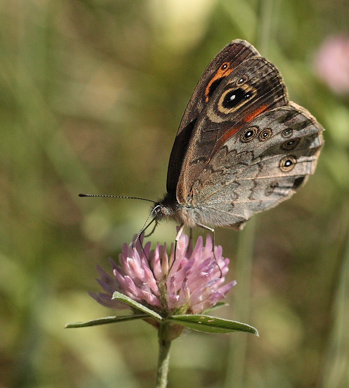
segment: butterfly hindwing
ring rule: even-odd
[[[198,176],[192,188],[193,198],[191,205],[195,207],[199,204],[207,218],[205,221],[209,224],[213,223],[217,225],[238,227],[245,222],[254,214],[275,206],[282,201],[290,197],[315,169],[319,153],[323,144],[322,132],[323,128],[309,112],[293,103],[289,105],[272,110],[258,116],[239,132],[230,138],[226,142],[216,153],[207,165],[204,171]],[[246,139],[246,133],[251,134]]]

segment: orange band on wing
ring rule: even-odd
[[[226,131],[222,137],[220,137],[215,146],[215,152],[221,146],[244,126],[244,123],[247,123],[251,121],[260,114],[266,110],[267,110],[268,106],[266,104],[259,107],[252,112],[244,118],[242,122],[239,123],[241,124],[236,126],[232,128],[231,128],[227,131]]]
[[[266,104],[259,107],[252,112],[243,119],[243,121],[247,123],[251,121],[260,114],[265,111],[268,107]]]
[[[207,86],[205,90],[205,102],[207,103],[209,100],[210,89],[213,83],[218,79],[227,77],[233,70],[233,68],[229,68],[230,63],[225,61],[211,79]],[[221,68],[225,65],[227,65],[227,68],[223,69]]]
[[[241,125],[237,127],[234,127],[230,129],[226,132],[224,134],[219,140],[217,143],[217,144],[221,145],[223,144],[231,137],[240,130],[242,126]]]

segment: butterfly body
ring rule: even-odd
[[[167,195],[153,207],[153,214],[157,219],[171,218],[180,224],[189,227],[202,226],[217,226],[241,229],[253,214],[269,209],[291,196],[315,169],[318,157],[323,143],[322,132],[323,128],[307,110],[289,101],[286,88],[280,73],[273,64],[261,56],[256,49],[247,42],[236,40],[227,45],[210,63],[196,87],[185,111],[170,156],[167,180]]]

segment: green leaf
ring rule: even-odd
[[[199,314],[197,315],[179,315],[173,316],[167,319],[178,324],[191,328],[191,329],[208,333],[228,333],[236,331],[247,332],[254,334],[259,336],[257,329],[247,324],[229,320],[206,315]]]
[[[128,314],[130,315],[122,316],[113,316],[105,317],[97,319],[84,322],[69,323],[65,325],[65,328],[78,328],[94,326],[106,324],[113,323],[128,321],[132,320],[148,318],[148,314]]]
[[[130,306],[140,311],[141,311],[155,319],[159,321],[163,320],[162,316],[152,310],[137,302],[125,295],[116,291],[113,294],[112,299],[114,299],[129,305]]]

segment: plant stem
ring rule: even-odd
[[[156,388],[166,388],[168,380],[169,363],[170,353],[171,340],[168,339],[167,330],[168,329],[167,324],[161,324],[158,333],[159,346],[159,350],[158,365],[157,371]]]
[[[239,235],[236,255],[237,259],[236,267],[236,271],[239,275],[238,285],[239,285],[234,295],[234,310],[236,315],[242,323],[249,320],[250,311],[251,293],[252,263],[255,241],[256,219],[252,218],[244,229]],[[247,366],[247,345],[248,337],[244,335],[235,336],[230,335],[230,349],[227,362],[230,366],[227,370],[224,387],[243,387],[245,374]]]

